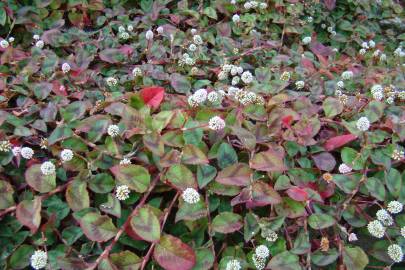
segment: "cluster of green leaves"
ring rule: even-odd
[[[226,269],[229,261],[237,258],[243,269],[255,269],[252,259],[256,245],[266,245],[271,253],[265,267],[272,270],[335,269],[361,270],[371,266],[377,269],[393,265],[393,261],[387,256],[387,247],[393,240],[405,249],[405,240],[394,228],[386,233],[391,238],[375,239],[367,231],[366,226],[378,209],[393,199],[405,204],[405,161],[391,159],[394,150],[402,150],[405,137],[405,113],[403,99],[390,104],[372,99],[369,89],[373,84],[392,85],[400,89],[405,87],[403,60],[392,53],[405,38],[404,8],[397,0],[383,0],[378,5],[372,0],[318,1],[269,0],[265,9],[245,10],[244,1],[216,0],[193,1],[153,0],[72,0],[20,1],[11,0],[0,3],[0,39],[14,38],[9,47],[0,49],[0,141],[9,141],[13,147],[26,146],[35,150],[34,158],[27,160],[9,151],[0,152],[0,267],[6,269],[27,269],[35,249],[47,250],[49,269],[158,269],[179,270]],[[244,88],[264,97],[264,104],[243,105],[228,97],[219,105],[190,107],[187,101],[189,95],[201,87],[209,90],[228,89],[229,83],[217,79],[222,64],[240,65],[255,76],[255,80]],[[378,62],[369,54],[358,56],[361,42],[372,39],[387,56],[386,62]],[[204,41],[192,55],[196,61],[194,67],[179,64],[179,60],[193,41],[192,28]],[[334,94],[341,72],[352,69],[356,78],[345,82],[347,101],[342,103]],[[210,118],[218,115],[226,120],[225,130],[215,131],[206,128]],[[187,203],[181,195],[187,187],[199,191],[200,200],[193,204]],[[356,129],[356,120],[365,115],[372,123],[367,133]],[[50,160],[56,165],[56,174],[46,175],[41,174],[41,163]],[[116,198],[114,189],[125,184],[130,190],[129,198],[121,201]],[[60,154],[64,148],[75,152],[72,160],[61,163]],[[127,40],[119,37],[120,25],[126,29],[130,24],[133,28]],[[395,215],[395,227],[405,227],[405,213]],[[117,124],[121,132],[116,138],[106,132],[111,124]],[[265,230],[273,230],[279,236],[274,243],[265,239]],[[344,175],[337,169],[343,162],[354,170]],[[39,35],[45,47],[35,46],[34,34]],[[305,88],[297,91],[296,80],[305,80]],[[154,40],[146,40],[145,31],[154,30]],[[105,83],[108,76],[118,79],[116,86]],[[356,232],[359,241],[348,241],[349,232]],[[69,63],[71,70],[65,74],[61,69],[62,63]],[[302,37],[312,36],[311,45],[302,44]],[[288,81],[279,78],[286,70],[292,74]],[[142,75],[133,77],[132,70],[140,67]],[[231,21],[234,14],[240,14],[240,22]],[[131,159],[132,164],[119,164],[125,158]],[[337,32],[331,36],[329,26]],[[155,31],[160,25],[164,32]]]

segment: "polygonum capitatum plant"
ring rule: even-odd
[[[404,269],[405,231],[404,143],[405,137],[405,61],[404,7],[402,1],[388,0],[373,1],[223,0],[212,1],[160,0],[123,1],[79,0],[19,1],[11,0],[0,2],[0,217],[1,269],[109,269],[224,270],[261,269],[282,270],[325,269]]]

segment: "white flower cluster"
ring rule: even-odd
[[[348,237],[348,241],[351,242],[357,241],[358,239],[356,234],[354,233],[350,233]]]
[[[226,270],[240,270],[242,268],[239,260],[233,259],[229,261],[228,261],[226,266]]]
[[[182,66],[186,65],[191,66],[193,66],[195,64],[195,60],[191,57],[190,56],[190,55],[186,53],[185,52],[179,60],[179,65]]]
[[[220,91],[213,91],[209,93],[208,92],[207,99],[211,104],[221,104],[225,93],[223,90],[218,90]]]
[[[375,237],[377,238],[381,238],[384,236],[386,229],[380,221],[376,220],[375,220],[368,223],[367,228],[370,234]]]
[[[72,160],[74,156],[74,154],[72,150],[68,149],[63,149],[65,150],[62,150],[60,154],[60,159],[61,157],[62,162],[67,162]]]
[[[253,80],[254,78],[250,71],[246,71],[244,72],[243,72],[241,76],[241,80],[246,84],[250,84]]]
[[[267,228],[263,228],[261,232],[261,236],[267,240],[267,241],[271,242],[275,242],[278,238],[278,236],[276,232],[272,230]]]
[[[154,34],[152,30],[148,30],[147,32],[146,30],[145,36],[147,40],[153,40],[154,36]]]
[[[186,203],[193,204],[198,203],[200,200],[200,195],[197,190],[196,190],[193,188],[186,188],[182,193],[182,195],[181,195],[183,199]]]
[[[312,40],[311,36],[307,36],[302,39],[302,43],[305,45],[310,44]]]
[[[22,147],[20,151],[21,156],[24,158],[29,160],[30,159],[33,157],[34,153],[33,149],[32,149],[29,147]]]
[[[106,77],[106,82],[109,87],[110,87],[114,86],[118,84],[118,80],[116,78],[112,77],[108,77],[107,79]]]
[[[401,202],[397,201],[390,201],[387,206],[387,210],[392,214],[397,214],[401,212],[402,212],[403,208],[403,204]]]
[[[131,160],[127,158],[123,158],[120,162],[119,164],[122,165],[130,165],[131,164]]]
[[[241,22],[240,21],[240,16],[238,14],[234,14],[232,17],[232,21],[235,23]]]
[[[69,64],[65,62],[65,63],[62,64],[61,68],[63,73],[68,73],[71,69],[71,68]]]
[[[207,99],[208,95],[208,93],[206,89],[198,89],[188,98],[188,102],[191,107],[196,107],[203,104]]]
[[[405,51],[402,50],[402,46],[400,46],[394,51],[394,55],[397,57],[404,57],[405,55]]]
[[[379,84],[375,84],[377,85],[373,85],[370,90],[373,97],[375,99],[379,101],[381,101],[384,97],[384,91],[383,87]]]
[[[248,10],[257,8],[262,9],[266,9],[267,7],[267,3],[261,2],[260,3],[256,1],[249,1],[244,4],[244,8]]]
[[[361,47],[362,47],[359,51],[360,54],[363,55],[367,52],[367,50],[374,48],[376,44],[374,44],[376,43],[372,40],[368,41],[368,42],[366,41],[362,42]],[[378,51],[377,55],[378,57],[379,51],[379,50],[375,50]],[[374,53],[375,55],[375,52]]]
[[[0,41],[0,47],[4,49],[8,48],[9,46],[9,42],[5,39],[4,39]]]
[[[21,150],[22,148],[18,146],[16,146],[12,148],[12,150],[13,156],[17,157],[18,156],[21,154]]]
[[[255,250],[255,253],[252,258],[253,263],[256,268],[257,269],[261,270],[265,268],[267,258],[269,257],[270,253],[269,254],[269,249],[264,245],[259,245],[261,246],[257,246]]]
[[[129,186],[124,185],[120,185],[116,187],[116,190],[115,195],[118,200],[125,200],[129,198],[130,191],[128,187]]]
[[[118,126],[116,125],[109,125],[108,129],[107,130],[108,135],[112,137],[115,137],[119,135],[120,130]]]
[[[222,130],[224,129],[226,125],[224,120],[220,117],[218,116],[214,116],[209,120],[208,127],[212,130],[217,131]]]
[[[296,88],[299,90],[304,88],[305,86],[305,82],[301,80],[299,82],[298,80],[295,84]]]
[[[394,222],[392,217],[388,212],[388,211],[384,209],[381,209],[376,212],[376,216],[377,220],[378,220],[385,226],[389,226],[393,225]]]
[[[47,263],[48,257],[46,252],[41,250],[37,250],[31,255],[30,260],[30,264],[32,268],[37,269],[41,269],[46,267]]]
[[[405,238],[405,226],[404,226],[403,227],[402,226],[400,230],[401,236]]]
[[[367,117],[360,117],[356,123],[356,127],[361,131],[367,131],[370,127],[370,123]]]
[[[132,71],[133,78],[134,77],[142,76],[142,71],[139,67],[135,67]]]
[[[54,164],[52,162],[48,161],[47,161],[43,163],[42,163],[40,167],[40,169],[42,173],[42,174],[46,176],[51,175],[55,173],[55,169],[56,169]]]
[[[130,39],[129,38],[130,36],[128,32],[129,32],[133,31],[133,27],[132,25],[128,25],[126,30],[125,27],[121,25],[122,26],[119,26],[118,30],[119,34],[118,32],[118,37],[124,40]]]
[[[263,97],[255,93],[250,91],[246,91],[236,87],[229,87],[228,90],[228,96],[232,97],[239,102],[244,105],[255,104],[261,105],[265,102]]]
[[[348,71],[344,71],[341,75],[342,79],[345,80],[350,80],[352,79],[354,75],[352,71],[346,70]]]
[[[392,159],[399,161],[401,161],[404,157],[404,151],[403,151],[399,149],[394,149],[392,155],[391,154]]]
[[[340,165],[338,169],[341,174],[345,174],[348,173],[352,171],[352,168],[351,167],[344,163],[340,164]]]
[[[249,83],[253,80],[253,76],[249,71],[243,72],[243,67],[230,64],[224,64],[221,69],[221,70],[218,75],[218,79],[220,80],[224,80],[228,79],[229,75],[234,76],[232,80],[232,85],[235,85],[239,83],[241,78],[244,83],[248,84]],[[241,77],[238,76],[241,75]]]
[[[0,141],[0,152],[9,152],[11,149],[11,143],[7,140],[2,140],[4,141]]]
[[[287,71],[285,71],[281,74],[280,79],[280,80],[284,81],[288,81],[291,77],[291,73]]]
[[[397,244],[390,244],[392,245],[388,246],[387,253],[390,258],[395,262],[401,262],[403,259],[403,252],[401,246],[400,246]]]

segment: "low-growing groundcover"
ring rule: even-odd
[[[300,1],[296,0],[141,0],[137,1],[115,0],[8,0],[0,4],[0,269],[166,269],[170,270],[209,269],[233,270],[250,269],[294,270],[305,269],[404,269],[405,231],[404,143],[405,135],[405,15],[401,1],[391,0]]]

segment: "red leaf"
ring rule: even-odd
[[[306,59],[305,57],[301,59],[301,63],[304,68],[311,72],[315,72],[316,70],[311,60],[307,58]]]
[[[144,88],[140,91],[140,95],[145,103],[155,109],[159,107],[160,104],[163,100],[165,91],[163,87],[159,87],[153,86],[152,87],[148,87]]]
[[[336,0],[324,0],[324,3],[326,7],[330,10],[333,10],[335,8],[336,4]]]
[[[324,146],[324,148],[328,151],[330,151],[340,147],[356,139],[358,137],[352,134],[345,134],[347,135],[342,135],[331,138],[327,140]]]
[[[292,187],[288,189],[286,193],[287,193],[289,197],[296,201],[307,201],[308,199],[308,194],[304,189],[297,187]]]
[[[291,115],[287,115],[283,117],[282,118],[281,120],[283,125],[287,127],[290,127],[290,125],[293,120],[293,116]]]

